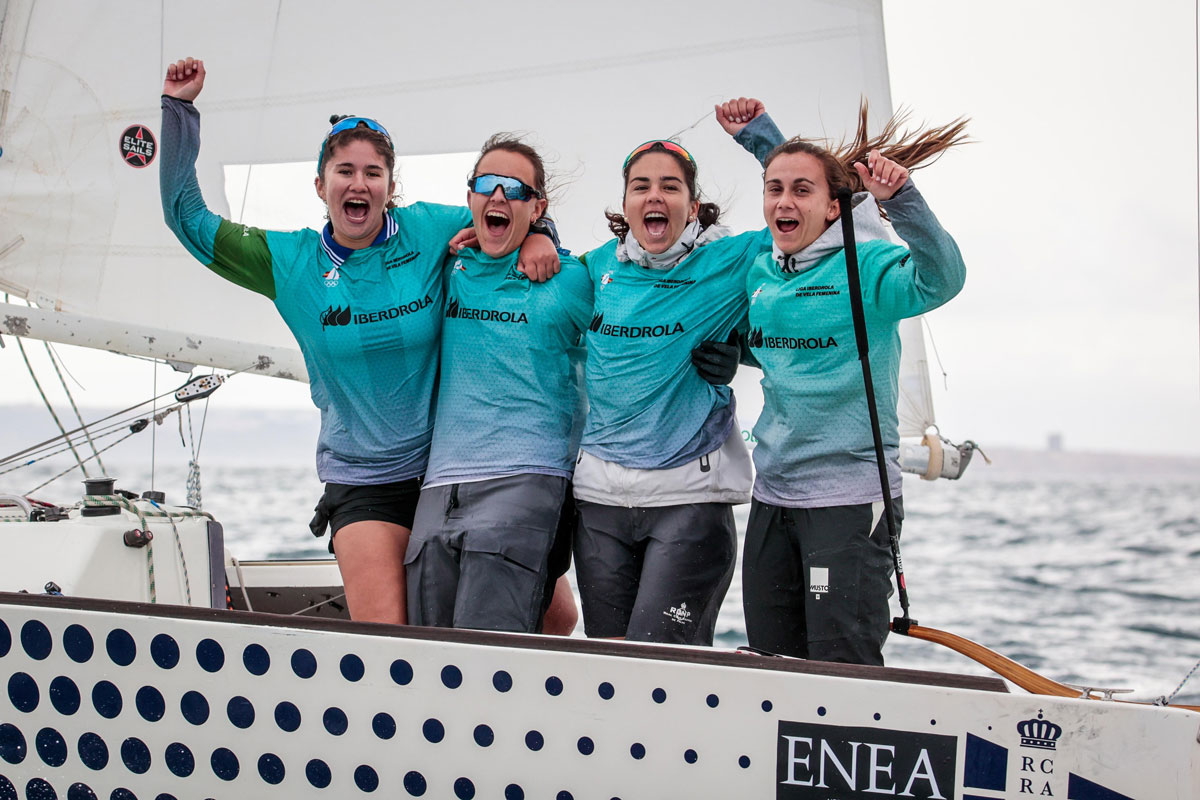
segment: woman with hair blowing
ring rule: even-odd
[[[756,478],[743,559],[743,599],[749,646],[770,652],[818,660],[883,665],[882,646],[888,632],[891,555],[863,380],[854,338],[840,215],[853,212],[872,375],[897,522],[902,515],[896,407],[900,350],[898,321],[935,309],[962,290],[966,268],[953,238],[942,228],[909,177],[909,172],[963,140],[964,120],[915,135],[896,136],[903,119],[891,119],[879,136],[868,139],[864,104],[855,141],[832,151],[811,141],[752,135],[738,139],[752,152],[765,153],[763,210],[774,248],[754,259],[745,283],[749,303],[749,352],[763,370],[764,411],[754,429]],[[759,103],[735,113],[731,134],[744,134],[741,124],[763,113]],[[907,246],[890,242],[880,220],[884,212]],[[853,188],[853,210],[841,208],[836,196],[841,187]]]

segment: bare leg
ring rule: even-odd
[[[557,580],[554,587],[552,599],[544,617],[542,631],[548,635],[569,636],[576,628],[579,618],[579,614],[570,585],[566,575],[561,575]]]
[[[411,530],[397,524],[380,521],[361,521],[342,526],[334,540],[334,547],[345,590],[348,607],[353,620],[407,625],[406,600],[406,580],[404,557]]]

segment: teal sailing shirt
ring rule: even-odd
[[[770,249],[770,235],[764,230],[717,239],[699,247],[670,269],[654,269],[618,259],[616,239],[583,256],[595,288],[593,315],[586,338],[588,352],[586,378],[589,408],[580,447],[598,458],[636,469],[671,469],[720,448],[735,423],[732,390],[727,386],[714,386],[701,379],[690,359],[690,352],[703,340],[726,340],[734,330],[745,331],[748,301],[744,288],[747,267],[756,255]]]
[[[794,256],[766,252],[754,260],[745,286],[750,300],[748,342],[751,354],[763,368],[763,411],[754,429],[755,497],[762,502],[789,507],[824,507],[868,503],[882,498],[862,373],[854,335],[841,226],[837,221],[818,240]],[[854,217],[870,362],[892,496],[901,494],[897,408],[900,353],[899,320],[931,311],[956,295],[965,283],[965,266],[955,242],[940,225],[911,181],[882,205],[907,247],[882,238],[877,206],[868,194],[856,195]]]
[[[433,408],[443,307],[443,264],[449,239],[472,221],[467,208],[420,203],[388,211],[380,237],[369,247],[353,251],[336,244],[329,229],[274,232],[230,222],[207,210],[194,173],[199,146],[199,113],[192,104],[164,96],[160,185],[166,223],[194,257],[224,278],[271,299],[300,346],[309,376],[311,398],[322,414],[316,461],[321,481],[363,486],[404,480],[425,474],[433,426]]]
[[[462,249],[448,273],[436,420],[425,486],[527,473],[571,477],[579,440],[577,421],[582,419],[579,375],[582,359],[581,338],[591,319],[593,285],[584,265],[571,256],[561,256],[561,272],[546,283],[533,283],[517,269],[518,252],[495,259],[476,249]]]

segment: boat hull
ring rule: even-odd
[[[75,598],[0,593],[0,797],[348,797],[361,795],[487,798],[647,798],[686,797],[871,798],[894,796],[925,798],[1188,798],[1200,787],[1200,715],[1176,709],[1010,694],[999,680],[905,670],[835,665],[708,650],[477,632],[394,627],[343,621]]]

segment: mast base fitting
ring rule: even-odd
[[[910,626],[917,625],[919,621],[906,617],[895,617],[891,623],[891,632],[901,635],[909,635],[910,630]]]

